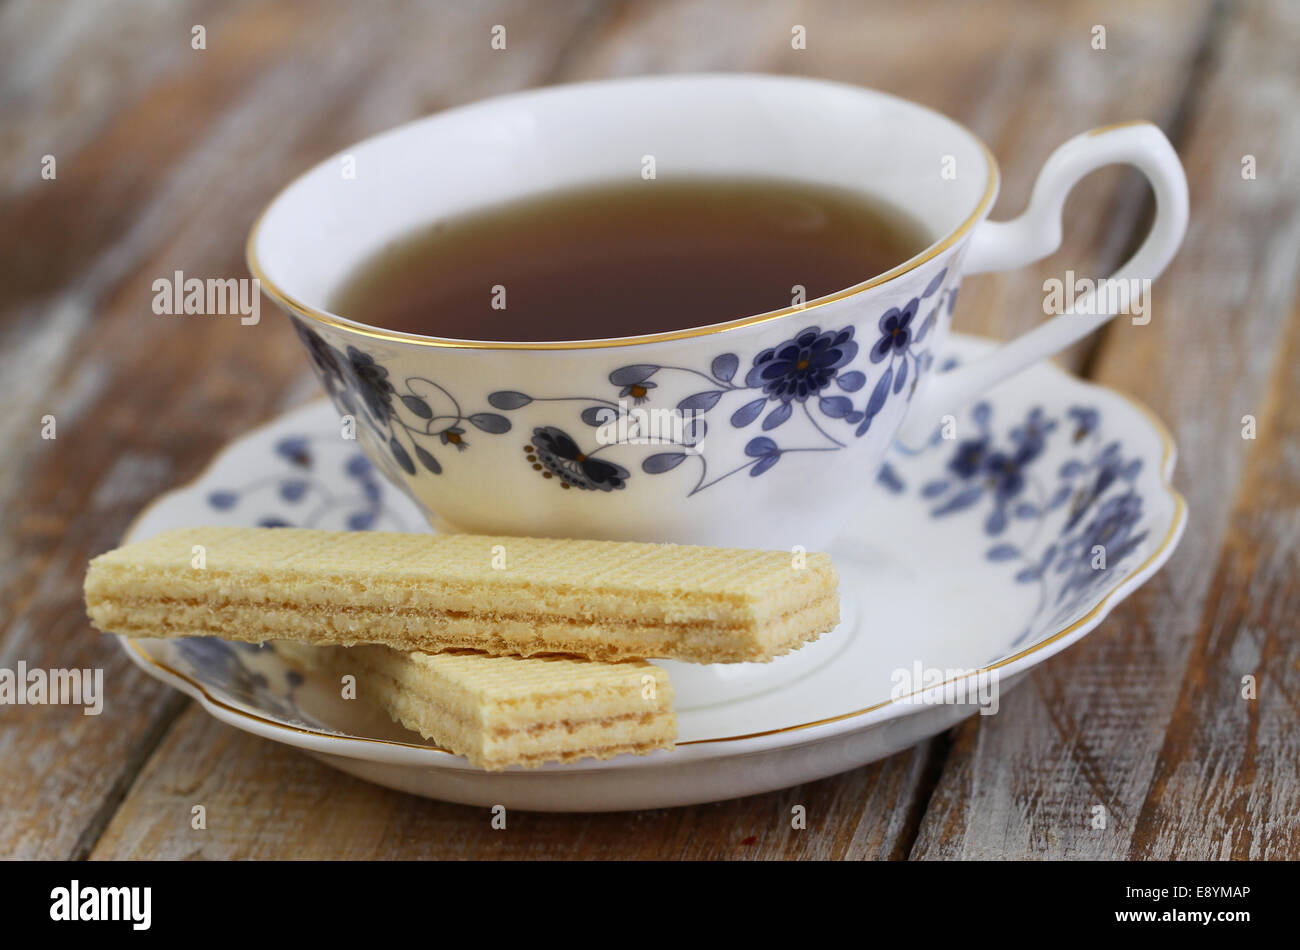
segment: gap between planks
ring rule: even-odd
[[[97,811],[79,837],[72,857],[83,858],[92,850],[138,776],[190,700],[178,693],[166,703]],[[1189,68],[1189,80],[1166,114],[1170,117],[1161,125],[1178,148],[1190,116],[1194,114],[1205,66],[1212,61],[1215,44],[1214,26],[1223,15],[1225,0],[1220,0],[1206,17]],[[1122,252],[1140,242],[1151,202],[1138,187],[1121,187],[1109,205],[1114,220],[1102,239],[1103,260],[1110,264],[1122,259]],[[930,743],[916,794],[908,800],[905,827],[893,856],[905,857],[911,852],[935,790],[941,780],[952,745],[952,730]],[[555,55],[539,86],[553,82],[565,75],[568,64],[581,50],[584,38],[600,31],[619,6],[609,0],[592,0],[575,25],[569,37]],[[1091,375],[1092,364],[1112,327],[1097,335],[1087,350],[1081,375]]]
[[[1217,0],[1206,14],[1189,62],[1186,83],[1171,103],[1159,125],[1177,151],[1185,146],[1221,45],[1221,25],[1227,18],[1229,0]],[[1135,252],[1144,239],[1155,210],[1154,198],[1144,178],[1130,178],[1121,184],[1109,205],[1109,212],[1114,223],[1108,227],[1101,241],[1104,270],[1111,271]],[[946,770],[947,762],[954,748],[957,731],[969,725],[968,719],[944,733],[943,741],[934,743],[928,751],[922,774],[934,778],[918,787],[918,800],[910,811],[908,825],[902,837],[906,842],[908,860],[912,859],[923,821]],[[1116,328],[1116,317],[1086,340],[1076,375],[1086,379],[1094,378],[1099,359]]]
[[[88,858],[141,772],[176,721],[193,701],[188,695],[169,687],[168,692],[145,733],[131,751],[120,774],[113,781],[100,804],[79,835],[69,855],[69,860],[83,861]]]
[[[122,770],[107,789],[99,805],[86,822],[67,857],[71,860],[84,861],[90,856],[146,766],[193,700],[184,693],[168,688],[168,693],[143,734],[124,762]],[[599,31],[617,8],[617,0],[590,0],[571,28],[569,36],[551,58],[550,62],[531,86],[549,85],[559,80],[585,40]]]
[[[1220,48],[1217,38],[1223,34],[1221,27],[1227,19],[1230,0],[1216,0],[1205,17],[1189,66],[1186,84],[1159,125],[1177,151],[1185,145],[1202,100]],[[1135,172],[1122,183],[1108,209],[1113,223],[1101,240],[1103,269],[1110,273],[1136,252],[1145,238],[1155,214],[1154,197],[1146,180]],[[1077,372],[1078,377],[1089,379],[1095,378],[1101,354],[1117,329],[1118,316],[1085,340]]]

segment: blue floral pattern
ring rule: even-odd
[[[387,447],[394,461],[408,475],[416,475],[417,465],[433,475],[442,474],[442,463],[433,451],[434,444],[464,452],[470,445],[466,425],[492,435],[502,434],[512,429],[509,419],[497,413],[484,411],[467,413],[454,394],[433,380],[418,375],[401,380],[401,389],[394,385],[388,369],[376,361],[374,357],[350,345],[341,352],[300,321],[292,321],[328,394],[341,412],[364,420]]]
[[[671,407],[692,417],[692,442],[703,438],[714,415],[735,430],[758,429],[741,447],[741,457],[714,473],[703,453],[681,444],[645,456],[640,467],[645,474],[662,476],[694,458],[697,471],[689,496],[742,472],[759,478],[790,454],[836,451],[864,435],[892,397],[910,398],[934,360],[926,344],[937,321],[955,305],[956,289],[943,289],[946,272],[939,273],[919,296],[881,313],[868,349],[852,327],[806,326],[777,345],[753,354],[744,368],[738,352],[718,353],[705,369],[650,363],[621,365],[607,375],[612,390],[606,395],[546,397],[513,390],[494,390],[486,398],[493,412],[466,413],[453,395],[431,380],[415,376],[395,385],[387,368],[352,346],[341,352],[302,324],[297,329],[336,406],[364,417],[386,443],[397,465],[408,475],[416,473],[416,462],[435,475],[443,471],[430,446],[464,452],[471,446],[470,428],[496,435],[513,430],[506,414],[534,403],[579,403],[578,420],[592,428],[604,425],[628,403],[651,404],[669,376],[699,379],[703,383]],[[1118,442],[1101,443],[1099,409],[1076,404],[1057,417],[1036,406],[1002,431],[993,423],[991,403],[976,404],[963,420],[963,433],[950,447],[937,430],[925,451],[948,452],[941,474],[915,486],[933,518],[978,517],[989,543],[983,557],[1014,569],[1014,582],[1039,587],[1039,606],[1030,627],[1069,616],[1145,541],[1142,498],[1133,490],[1143,462],[1127,456]],[[563,488],[605,494],[625,490],[633,474],[601,453],[611,446],[586,444],[579,431],[548,423],[534,426],[522,447],[526,465]],[[360,529],[374,525],[380,484],[359,452],[347,464],[359,491],[347,526]],[[300,473],[274,480],[279,500],[304,511],[293,523],[311,526],[318,518],[308,501],[335,505]],[[210,493],[209,505],[227,510],[251,492],[268,487],[265,479],[253,485]],[[302,440],[285,439],[276,450],[291,466],[310,467],[310,449]],[[1067,440],[1073,455],[1052,474],[1041,470],[1050,440]],[[885,463],[877,480],[895,494],[910,490],[896,465]],[[258,520],[263,525],[289,524],[280,514]]]
[[[943,289],[947,269],[936,275],[921,295],[883,313],[878,322],[880,337],[857,369],[861,349],[852,326],[830,329],[809,325],[778,345],[755,353],[741,377],[741,356],[731,351],[714,356],[707,369],[651,363],[630,364],[614,369],[607,377],[613,391],[608,395],[547,398],[509,389],[489,393],[488,403],[505,413],[539,401],[581,403],[579,417],[587,426],[601,427],[620,409],[619,399],[639,405],[653,402],[659,381],[671,375],[702,379],[705,385],[676,403],[675,410],[690,418],[691,441],[700,441],[708,431],[709,417],[727,399],[726,423],[738,431],[756,424],[761,432],[743,444],[742,457],[719,473],[710,473],[710,460],[686,444],[649,455],[641,461],[641,471],[654,476],[672,471],[691,458],[699,465],[691,496],[743,471],[758,478],[790,454],[836,451],[864,435],[893,395],[910,400],[920,379],[934,361],[925,344],[939,317],[952,312],[957,289]],[[607,461],[595,463],[605,478],[594,477],[586,461],[600,449],[583,453],[569,433],[555,428],[564,451],[557,453],[538,432],[550,432],[549,428],[534,430],[534,442],[526,448],[529,463],[548,477],[560,477],[563,487],[614,489],[625,487],[629,473]],[[798,422],[777,436],[769,434],[793,420]],[[875,383],[866,396],[860,396],[875,374]],[[923,310],[927,313],[918,326],[912,325]]]
[[[365,530],[384,525],[396,530],[413,529],[385,505],[386,483],[379,477],[369,459],[358,448],[344,453],[340,462],[338,447],[340,440],[337,433],[287,435],[275,441],[274,452],[281,471],[264,475],[238,485],[217,487],[209,491],[205,497],[208,508],[214,512],[228,513],[262,527],[338,527],[350,530]],[[319,470],[325,457],[338,466],[346,490],[339,490],[340,479],[331,472]],[[324,452],[323,440],[328,440],[329,453]]]
[[[1027,642],[1057,635],[1129,583],[1158,538],[1178,524],[1160,468],[1159,437],[1136,413],[1110,400],[1092,400],[1081,385],[1071,384],[1064,395],[1044,394],[1042,406],[1034,407],[1032,390],[1020,389],[957,415],[957,439],[944,439],[942,429],[915,453],[895,444],[877,479],[888,496],[874,499],[877,532],[864,525],[859,541],[881,551],[908,545],[907,529],[915,530],[926,553],[940,545],[950,554],[936,557],[931,577],[916,560],[915,591],[942,589],[945,583],[964,584],[971,603],[1007,602],[1016,626],[998,629],[989,663],[1022,651]],[[197,485],[170,496],[145,522],[146,532],[193,523],[253,524],[261,520],[284,524],[424,531],[425,521],[419,507],[370,468],[355,443],[340,439],[332,411],[320,406],[298,412],[270,430],[246,438],[232,457],[219,460]],[[328,734],[409,739],[381,713],[362,721],[331,681],[298,674],[269,648],[202,638],[138,642],[139,650],[206,689],[218,701],[263,718]],[[998,458],[1019,460],[1018,478],[1009,478]],[[956,507],[944,508],[977,484],[981,490]],[[873,589],[887,597],[892,592],[883,582]],[[577,463],[560,453],[556,465]],[[1000,508],[1004,522],[990,516]]]
[[[172,641],[178,656],[196,679],[205,686],[219,690],[238,700],[246,706],[272,714],[285,721],[312,725],[299,707],[294,694],[304,681],[302,674],[275,661],[275,653],[272,645],[231,642],[212,637],[185,637]],[[278,671],[282,684],[275,684],[272,671]]]
[[[263,472],[247,482],[211,487],[203,497],[209,511],[225,520],[267,527],[325,527],[359,530],[383,529],[402,531],[422,530],[424,523],[405,517],[388,504],[391,490],[359,448],[341,449],[338,431],[281,435],[272,445],[276,472]],[[210,637],[188,637],[169,641],[177,657],[196,680],[253,710],[274,715],[287,723],[324,729],[324,724],[300,709],[296,692],[304,681],[302,675],[278,659],[272,646],[226,641]]]
[[[762,391],[770,400],[777,401],[780,406],[787,406],[793,401],[803,403],[829,386],[840,368],[851,362],[858,352],[858,344],[853,341],[854,330],[851,326],[838,331],[823,332],[814,326],[777,346],[763,351],[753,359],[753,366],[745,376],[745,385]]]
[[[662,379],[672,376],[701,378],[706,384],[672,407],[690,419],[690,444],[677,444],[641,459],[642,472],[661,476],[693,458],[698,466],[691,496],[741,472],[760,477],[787,455],[834,451],[865,435],[893,396],[910,400],[933,359],[926,344],[937,321],[955,305],[956,288],[944,289],[947,268],[937,273],[920,295],[882,313],[877,322],[878,335],[863,360],[855,327],[829,328],[810,324],[776,346],[755,353],[741,376],[741,355],[730,351],[713,357],[708,369],[647,363],[618,366],[606,376],[613,391],[608,395],[545,397],[513,390],[496,390],[486,397],[492,411],[467,412],[455,395],[434,380],[419,375],[397,380],[374,356],[351,345],[337,349],[300,320],[293,323],[320,378],[338,410],[368,423],[399,470],[410,477],[422,470],[441,475],[448,449],[460,454],[472,446],[471,428],[497,436],[513,430],[507,413],[536,402],[576,402],[583,405],[577,417],[589,427],[601,427],[626,404],[651,404]],[[533,428],[523,448],[527,465],[562,488],[605,493],[625,489],[632,475],[626,468],[600,455],[609,445],[583,445],[586,440],[554,422]],[[724,470],[711,473],[709,459],[691,447],[708,433],[708,417],[726,398],[726,423],[738,430],[757,424],[761,434],[746,440],[733,464],[713,458]]]
[[[526,457],[534,469],[541,472],[544,478],[557,478],[562,488],[576,487],[582,490],[597,490],[607,492],[625,487],[630,472],[619,465],[593,457],[595,453],[584,453],[567,433],[553,426],[534,428],[532,444],[525,446]]]
[[[1113,582],[1114,575],[1148,537],[1138,529],[1144,515],[1142,498],[1134,487],[1142,468],[1142,459],[1128,457],[1118,441],[1103,442],[1099,434],[1100,412],[1092,406],[1071,406],[1062,418],[1050,418],[1041,407],[1034,407],[1004,434],[996,432],[989,402],[974,406],[966,423],[976,431],[951,447],[943,475],[919,485],[932,518],[979,515],[989,544],[983,553],[986,560],[1015,567],[1014,582],[1038,585],[1038,606],[1029,625],[1012,646],[1021,645],[1032,629],[1055,625],[1095,599],[1098,589]],[[1051,438],[1068,438],[1073,451],[1054,472],[1041,470],[1040,462]],[[886,463],[877,480],[895,495],[909,490],[895,466]],[[940,451],[947,444],[940,429],[922,451]],[[1051,524],[1057,525],[1055,536],[1045,533]]]

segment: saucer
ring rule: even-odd
[[[332,679],[295,672],[269,648],[210,639],[121,640],[130,657],[146,672],[188,693],[215,717],[246,731],[294,746],[352,775],[415,794],[474,805],[553,811],[594,811],[666,807],[738,797],[796,785],[860,766],[899,751],[977,712],[996,712],[1000,697],[1032,667],[1084,636],[1170,557],[1185,525],[1185,504],[1169,482],[1175,460],[1172,439],[1152,413],[1127,397],[1042,363],[1003,383],[917,449],[894,448],[876,481],[864,484],[861,509],[844,513],[845,532],[829,550],[841,575],[842,623],[818,641],[769,664],[695,665],[663,661],[675,686],[679,724],[676,750],[489,773],[403,729],[374,707],[341,698]],[[135,541],[173,527],[209,524],[292,526],[350,530],[428,531],[417,506],[375,471],[354,442],[341,438],[337,412],[323,400],[286,414],[229,445],[197,480],[152,502],[127,533]],[[992,347],[984,340],[955,336],[940,368],[978,357]]]

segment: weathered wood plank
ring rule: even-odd
[[[0,111],[4,116],[0,141],[0,197],[41,184],[41,158],[48,153],[58,158],[70,156],[85,146],[126,103],[183,66],[191,53],[191,27],[221,14],[208,3],[185,0],[137,0],[128,12],[119,5],[78,3],[74,0],[20,0],[0,6]]]
[[[59,42],[39,30],[62,23],[10,4],[5,15],[35,26],[29,44],[68,47],[41,76],[59,81],[79,69],[76,49],[87,43],[112,52],[87,56],[87,70],[111,59],[111,78],[126,94],[5,103],[6,113],[57,108],[61,113],[20,123],[6,143],[22,168],[38,168],[46,129],[57,131],[58,176],[54,181],[24,180],[0,198],[0,287],[0,375],[12,381],[10,410],[0,419],[0,636],[0,664],[103,668],[108,702],[100,718],[59,707],[0,707],[0,856],[65,857],[87,850],[164,728],[181,708],[170,692],[134,669],[111,641],[91,635],[79,592],[87,558],[113,545],[128,522],[152,496],[193,476],[223,444],[301,394],[306,368],[293,333],[268,309],[255,327],[231,317],[160,317],[152,313],[152,281],[178,269],[192,276],[243,276],[242,243],[256,211],[292,173],[332,151],[408,115],[382,112],[375,103],[422,111],[545,79],[590,6],[577,2],[522,8],[503,3],[404,7],[383,17],[357,4],[220,3],[183,8],[165,24],[183,23],[183,57],[157,52],[163,37],[148,4],[113,5],[110,21],[74,19],[71,36]],[[528,39],[502,60],[491,60],[490,27],[508,17]],[[207,50],[188,49],[190,16],[207,26]],[[430,60],[430,37],[454,36],[441,63]],[[55,416],[57,439],[41,439],[41,417]]]
[[[1300,852],[1300,629],[1300,414],[1294,409],[1300,394],[1300,307],[1291,311],[1288,346],[1279,349],[1275,372],[1258,412],[1257,439],[1245,447],[1250,459],[1227,530],[1227,541],[1206,598],[1206,605],[1178,699],[1165,734],[1129,856],[1136,858],[1294,859]]]
[[[198,764],[193,757],[227,729],[188,712],[160,748],[93,854],[97,857],[192,853],[188,799],[167,792],[170,774],[193,774],[184,789],[203,779],[210,812],[246,815],[247,836],[231,839],[210,834],[201,844],[203,856],[305,855],[320,856],[547,855],[892,857],[906,852],[916,823],[915,808],[928,789],[929,746],[811,787],[730,803],[643,816],[521,816],[514,827],[529,834],[500,838],[477,811],[405,798],[334,775],[292,753],[239,735]],[[1117,22],[1136,24],[1110,62],[1089,59],[1087,15],[1063,27],[1036,13],[1004,32],[991,33],[963,14],[953,29],[930,36],[924,31],[937,6],[902,14],[831,4],[672,4],[622,5],[606,18],[591,17],[592,38],[570,44],[568,61],[557,78],[575,79],[627,72],[731,68],[810,72],[882,87],[929,103],[977,125],[1009,159],[1007,214],[1019,210],[1040,162],[1059,141],[1087,126],[1166,109],[1178,90],[1178,71],[1190,58],[1198,37],[1196,22],[1158,27],[1168,6],[1125,15],[1119,4],[1107,9]],[[1026,272],[972,283],[965,318],[992,332],[1009,332],[1033,324],[1041,313],[1041,277]],[[1097,177],[1076,197],[1081,225],[1070,237],[1071,264],[1079,264],[1108,226],[1104,203],[1121,179]],[[1004,61],[1016,54],[1033,63],[1034,89],[1026,106],[1017,95]],[[327,832],[318,822],[321,783],[327,783],[340,813],[370,816],[360,823],[332,817]],[[808,804],[809,830],[792,837],[787,816],[791,802]],[[803,22],[811,32],[808,52],[789,49],[790,26]],[[917,68],[918,47],[925,47],[945,69]],[[1165,69],[1148,73],[1139,67],[1154,57]],[[1006,3],[998,9],[1009,19],[1023,5]],[[1078,76],[1105,89],[1081,92]],[[1066,70],[1053,65],[1059,53],[1075,64]],[[398,838],[392,827],[415,829]],[[455,828],[455,844],[443,843]]]
[[[1053,149],[1072,136],[1094,127],[1139,117],[1167,123],[1205,29],[1211,2],[1118,1],[1048,4],[1002,0],[978,3],[914,0],[906,5],[841,2],[705,2],[678,0],[628,4],[606,22],[598,40],[575,55],[564,79],[643,73],[736,69],[809,75],[860,84],[917,101],[962,121],[988,143],[1000,163],[1003,183],[993,218],[1009,218],[1023,211],[1038,171]],[[955,322],[958,329],[1007,339],[1044,320],[1042,282],[1069,269],[1089,277],[1106,273],[1119,262],[1146,187],[1140,176],[1127,169],[1106,169],[1082,181],[1067,203],[1065,239],[1058,253],[1023,270],[974,278],[964,284]],[[1091,344],[1083,344],[1061,357],[1062,364],[1078,368]],[[792,28],[806,28],[806,49],[792,49]],[[1093,28],[1105,27],[1106,49],[1093,49]]]
[[[339,773],[294,750],[233,730],[192,705],[165,739],[91,854],[92,859],[167,858],[421,859],[428,858],[629,858],[648,859],[811,858],[816,859],[897,857],[901,832],[911,818],[905,804],[923,777],[927,750],[924,744],[877,765],[786,791],[697,807],[596,815],[510,813],[504,830],[493,830],[490,810],[430,801],[392,792]],[[206,808],[207,830],[191,828],[192,809],[201,803]],[[807,829],[794,830],[790,822],[795,804],[806,808]]]
[[[1300,809],[1296,809],[1295,664],[1296,429],[1295,424],[1296,247],[1300,246],[1300,133],[1293,119],[1299,85],[1293,52],[1300,35],[1300,12],[1293,4],[1262,2],[1231,6],[1212,38],[1216,44],[1182,151],[1192,184],[1192,218],[1186,246],[1154,291],[1150,325],[1114,324],[1095,363],[1098,380],[1139,395],[1170,425],[1181,450],[1176,482],[1189,499],[1190,523],[1181,548],[1163,572],[1080,646],[1034,673],[1026,687],[1010,696],[998,716],[962,726],[913,850],[914,857],[1295,857]],[[1247,672],[1259,677],[1260,699],[1249,703],[1235,697]],[[1242,416],[1255,414],[1262,430],[1257,441],[1242,439]],[[1256,156],[1258,178],[1242,178],[1245,155]],[[1106,808],[1106,829],[1092,827],[1093,808]]]
[[[18,152],[0,140],[0,216],[19,225],[0,233],[0,276],[11,286],[0,306],[0,357],[30,380],[24,418],[0,420],[0,435],[18,450],[0,460],[0,564],[17,565],[0,588],[0,658],[63,665],[104,664],[113,705],[102,718],[0,713],[0,855],[126,857],[899,857],[908,850],[945,741],[930,743],[873,766],[790,791],[691,809],[608,816],[512,815],[507,832],[494,832],[480,810],[423,801],[360,783],[287,749],[235,731],[178,702],[86,632],[78,590],[84,557],[110,545],[135,509],[157,491],[190,475],[226,440],[302,393],[303,365],[289,334],[271,318],[250,329],[217,322],[167,325],[147,311],[151,279],[172,272],[240,276],[242,234],[259,206],[293,171],[357,138],[416,114],[537,82],[639,72],[720,68],[804,72],[875,86],[931,104],[974,127],[1003,159],[1004,191],[996,217],[1019,212],[1038,166],[1055,145],[1081,128],[1142,115],[1165,121],[1173,112],[1207,24],[1208,3],[1116,2],[1062,6],[1017,2],[869,7],[852,2],[425,5],[377,17],[358,4],[218,4],[193,7],[210,27],[207,53],[158,59],[156,24],[133,57],[84,24],[117,70],[113,96],[91,98],[84,112],[35,117],[52,99],[0,100],[0,110],[24,117]],[[1151,738],[1132,754],[1114,748],[1134,718],[1137,694],[1152,687],[1141,666],[1179,652],[1152,632],[1192,615],[1173,601],[1201,599],[1227,526],[1225,508],[1193,572],[1164,575],[1140,595],[1131,622],[1148,625],[1138,646],[1072,669],[1100,638],[1050,665],[1009,697],[996,721],[961,728],[915,854],[1192,854],[1196,822],[1167,815],[1198,794],[1243,800],[1225,813],[1224,832],[1239,852],[1283,854],[1286,829],[1248,818],[1255,800],[1293,811],[1294,747],[1249,784],[1186,764],[1227,756],[1212,728],[1221,698],[1177,710],[1202,727]],[[1136,219],[1133,177],[1103,172],[1085,181],[1068,206],[1074,226],[1060,255],[1024,272],[970,281],[958,316],[962,329],[1009,335],[1040,320],[1043,277],[1106,269],[1119,255]],[[1184,364],[1161,364],[1167,351],[1204,369],[1204,354],[1240,357],[1228,336],[1188,338],[1169,351],[1165,335],[1183,320],[1159,318],[1212,296],[1207,232],[1193,284],[1177,300],[1158,285],[1153,327],[1126,329],[1096,362],[1103,377],[1134,388],[1160,365],[1152,389]],[[1268,636],[1276,616],[1237,595],[1254,569],[1244,554],[1258,546],[1267,589],[1285,597],[1286,547],[1239,543],[1219,589],[1237,604],[1215,627],[1265,630],[1257,735],[1279,731],[1295,681],[1276,674],[1286,644]],[[43,135],[73,157],[64,182],[11,184]],[[1191,502],[1194,518],[1217,486],[1230,493],[1245,460],[1236,455],[1225,474],[1205,447],[1191,460],[1214,477]],[[1075,813],[1094,798],[1117,808],[1103,846],[1074,830]],[[1289,292],[1274,264],[1253,271],[1245,252],[1272,247],[1263,237],[1231,232],[1234,265]],[[1257,406],[1270,360],[1236,364],[1238,401]],[[1201,158],[1191,172],[1195,192],[1228,174],[1198,122]],[[1230,126],[1257,133],[1277,126],[1278,81],[1266,108]],[[1254,197],[1256,216],[1293,222],[1291,206],[1266,189]],[[1157,407],[1185,429],[1226,393],[1222,385],[1178,415]],[[1222,636],[1206,627],[1177,641],[1217,659]],[[60,418],[58,447],[32,444],[42,411]],[[1256,39],[1237,24],[1226,46],[1238,71]],[[1276,338],[1277,318],[1257,315],[1244,331],[1255,344]],[[1057,724],[1030,737],[998,731],[1026,716]],[[491,52],[486,31],[498,22],[509,28],[508,52]],[[90,40],[47,41],[69,63]],[[1117,826],[1162,822],[1162,833],[1140,840]],[[209,831],[190,831],[190,806],[208,806]],[[808,807],[808,831],[789,829],[793,803]],[[808,50],[789,48],[792,25],[808,27]],[[39,23],[29,7],[11,3],[0,15]],[[1092,26],[1107,26],[1108,50],[1091,49]],[[1222,221],[1248,220],[1220,194]],[[1295,159],[1265,143],[1272,168]],[[1112,754],[1129,781],[1112,791]],[[1038,777],[1017,786],[1005,774],[1024,769]],[[44,65],[45,75],[63,77],[76,67]],[[1242,105],[1225,98],[1215,118]],[[1166,398],[1190,394],[1184,379]]]
[[[915,773],[924,763],[924,757],[917,755],[913,768],[899,773],[897,764],[863,771],[856,783],[849,786],[850,793],[837,792],[829,798],[837,810],[835,822],[826,821],[830,827],[850,829],[842,835],[808,837],[803,847],[819,853],[830,853],[837,847],[842,851],[852,848],[858,854],[888,855],[901,853],[901,843],[910,832],[908,822],[902,821],[900,816],[909,816],[914,824],[913,809],[906,803],[916,795]],[[262,801],[262,796],[251,792],[265,780],[256,766],[249,764],[261,761],[242,753],[233,759],[219,763],[223,770],[221,784],[236,799],[243,795],[250,795],[252,803]],[[150,779],[144,777],[124,803],[123,812],[132,821],[144,822],[151,813],[151,807],[137,807],[138,802],[147,802],[150,793]],[[364,854],[378,845],[363,837],[340,835],[329,853],[333,856]],[[175,734],[191,738],[180,740],[179,747],[170,740],[159,750],[158,757],[168,761],[177,748],[187,747],[194,739],[190,734],[196,717],[187,716],[177,723]],[[431,807],[425,803],[362,786],[357,795],[379,795],[382,801],[407,804],[391,804],[385,807],[392,809],[402,807],[418,810]],[[881,804],[878,797],[869,799],[878,806],[872,811],[859,814],[856,810],[868,796],[862,791],[887,782],[888,805]],[[282,842],[284,848],[294,854],[307,845],[292,839],[294,835],[307,835],[309,823],[283,831]],[[579,32],[601,22],[598,10],[586,12],[576,28]],[[708,849],[724,847],[726,841],[709,838],[692,845],[702,853],[714,853]],[[747,849],[758,852],[769,851],[777,848],[779,844],[764,839],[763,843]],[[119,830],[122,821],[114,821],[112,834],[127,840],[133,835],[129,830]],[[385,96],[382,79],[366,94],[368,98]],[[581,46],[571,41],[567,49],[575,56]],[[326,772],[330,781],[352,781]],[[369,811],[376,807],[369,798],[361,811]],[[283,750],[275,750],[279,756],[294,755]],[[563,847],[557,838],[554,847],[559,849]],[[147,776],[164,773],[151,770]],[[553,821],[562,823],[566,819],[556,817]],[[894,807],[900,800],[904,804],[899,808]],[[588,840],[587,836],[579,835],[580,840]],[[204,727],[223,728],[208,724]],[[247,743],[246,736],[238,741]],[[448,38],[447,43],[459,42]],[[101,848],[96,854],[105,853]],[[312,765],[319,772],[319,766]],[[724,850],[716,853],[730,853]]]

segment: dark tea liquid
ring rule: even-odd
[[[637,181],[552,193],[437,222],[390,245],[359,268],[330,303],[333,312],[362,323],[395,330],[456,339],[532,342],[611,338],[691,328],[781,309],[806,301],[856,285],[909,259],[930,243],[916,222],[853,191],[784,181],[699,179],[681,182]]]

